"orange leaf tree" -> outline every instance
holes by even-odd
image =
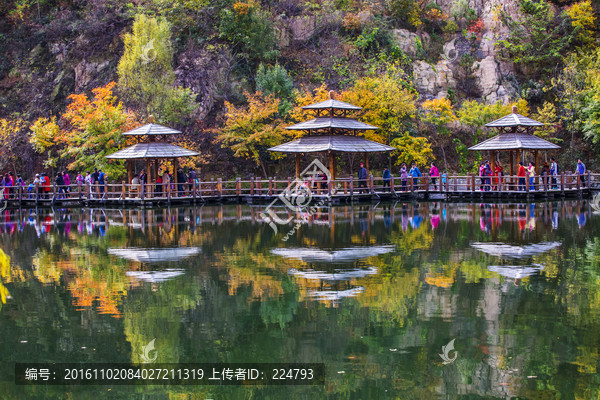
[[[112,91],[116,83],[112,82],[105,86],[93,89],[94,98],[90,99],[84,94],[73,94],[68,97],[71,101],[60,119],[64,128],[59,130],[55,120],[40,119],[31,126],[32,134],[31,141],[39,152],[55,149],[56,157],[49,153],[49,158],[54,166],[59,157],[68,162],[67,169],[76,170],[91,169],[95,167],[100,168],[113,178],[123,176],[125,172],[123,162],[108,161],[105,157],[125,146],[127,140],[121,133],[139,125],[133,113],[125,110],[121,102],[118,102]]]

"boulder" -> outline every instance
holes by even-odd
[[[456,88],[456,80],[450,67],[450,61],[446,60],[440,60],[434,67],[424,61],[417,61],[412,64],[415,83],[419,93],[425,95],[437,97],[440,92],[448,93],[447,92],[449,88]]]
[[[403,52],[412,57],[416,56],[416,42],[421,40],[418,35],[409,31],[405,29],[393,29],[392,33],[395,40],[398,45]]]

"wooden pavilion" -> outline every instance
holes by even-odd
[[[136,160],[145,160],[148,181],[157,181],[160,160],[172,160],[174,167],[173,176],[175,185],[177,183],[178,159],[184,157],[196,156],[200,154],[173,144],[159,141],[158,139],[163,139],[167,136],[181,133],[181,132],[164,126],[152,123],[154,118],[150,117],[150,123],[127,132],[122,135],[140,137],[147,136],[149,141],[138,143],[107,156],[108,159],[118,159],[127,160],[127,168],[128,184],[132,183],[133,175],[133,162]]]
[[[525,159],[525,150],[532,151],[534,156],[536,172],[539,172],[539,150],[554,150],[561,147],[545,140],[532,134],[533,130],[538,127],[544,126],[544,124],[516,113],[516,108],[514,105],[512,113],[485,125],[485,127],[492,128],[498,128],[500,134],[473,146],[468,150],[479,151],[489,151],[493,172],[500,152],[508,152],[510,159],[510,176],[515,175],[514,169],[521,159]],[[516,164],[514,160],[516,154]]]
[[[371,141],[356,135],[358,131],[375,130],[380,128],[347,117],[348,111],[359,111],[363,108],[331,98],[327,100],[302,107],[305,110],[314,111],[314,118],[285,128],[291,130],[304,131],[306,135],[292,141],[267,149],[271,151],[289,153],[295,153],[295,162],[296,178],[300,173],[300,154],[307,153],[324,152],[328,154],[331,179],[335,179],[335,159],[336,153],[364,153],[366,166],[369,170],[367,154],[373,152],[386,152],[395,150],[395,148],[379,143]]]

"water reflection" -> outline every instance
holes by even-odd
[[[299,398],[452,398],[462,395],[485,397],[545,397],[588,398],[598,396],[600,349],[596,333],[600,326],[600,241],[596,235],[600,217],[592,214],[588,201],[523,204],[398,203],[321,208],[284,242],[260,218],[263,207],[229,206],[143,210],[83,210],[73,209],[5,210],[0,221],[0,300],[0,329],[9,363],[16,361],[139,361],[140,348],[155,338],[159,362],[273,362],[318,361],[327,364],[328,376],[326,388],[185,388],[203,398],[279,398],[291,394]],[[11,365],[0,366],[3,386],[11,388],[8,398],[36,397],[28,388],[13,388],[9,378]],[[442,366],[438,353],[453,338],[460,356],[454,364]],[[117,398],[129,398],[135,389],[115,389]],[[182,390],[163,388],[156,393],[175,396]],[[39,396],[48,398],[62,390],[49,388]]]

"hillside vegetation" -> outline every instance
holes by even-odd
[[[89,169],[96,165],[108,170],[111,177],[121,178],[124,167],[119,163],[108,163],[104,156],[129,144],[119,133],[146,122],[151,114],[158,122],[184,131],[177,143],[200,152],[201,156],[183,165],[200,169],[202,177],[265,175],[291,175],[294,167],[285,155],[269,153],[266,148],[295,137],[284,127],[308,118],[300,106],[333,97],[364,107],[355,117],[381,128],[364,136],[399,148],[394,154],[372,156],[372,167],[416,160],[422,164],[435,159],[440,167],[458,173],[473,171],[484,155],[471,153],[466,149],[496,133],[481,126],[508,113],[515,104],[519,113],[547,123],[537,134],[563,147],[557,155],[563,170],[571,169],[579,156],[592,168],[598,164],[600,129],[600,22],[598,16],[600,6],[591,1],[497,0],[378,0],[271,1],[189,0],[0,0],[0,139],[0,171],[22,172],[26,177],[45,168]],[[341,156],[338,162],[343,175],[356,168],[359,157]]]

